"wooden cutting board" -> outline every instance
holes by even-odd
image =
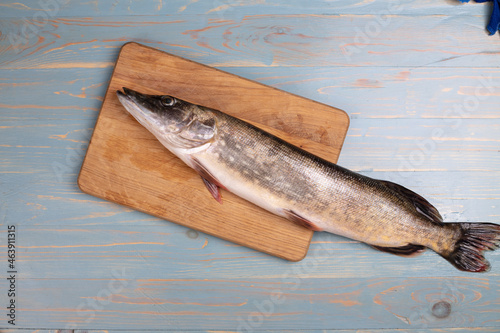
[[[348,128],[349,117],[341,110],[300,97],[212,68],[135,43],[127,43],[121,49],[79,177],[78,184],[83,192],[133,208],[208,234],[292,261],[301,260],[307,253],[313,232],[266,211],[226,191],[222,190],[223,204],[216,202],[209,193],[197,173],[185,165],[165,148],[122,107],[117,98],[116,91],[124,87],[150,94],[168,94],[190,102],[217,109],[250,122],[288,141],[330,161],[336,162]]]

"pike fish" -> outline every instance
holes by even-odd
[[[484,256],[484,251],[498,248],[500,241],[500,225],[489,223],[444,223],[437,209],[421,196],[402,186],[388,181],[373,179],[349,170],[316,156],[246,122],[217,110],[190,103],[169,95],[147,95],[126,88],[116,93],[124,108],[169,150],[200,175],[209,192],[217,201],[221,202],[221,187],[269,211],[315,231],[326,231],[366,243],[379,250],[403,256],[417,255],[428,247],[436,252],[461,271],[484,272],[491,266]]]

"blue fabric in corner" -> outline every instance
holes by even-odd
[[[475,0],[476,2],[481,3],[491,1],[493,1],[494,8],[491,16],[490,21],[487,27],[487,29],[491,35],[495,34],[497,30],[500,30],[500,0]],[[458,0],[461,2],[469,2],[469,0]]]

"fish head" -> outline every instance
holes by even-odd
[[[193,115],[192,108],[183,101],[178,100],[174,97],[166,95],[151,95],[143,94],[133,90],[124,87],[123,91],[117,91],[118,98],[122,104],[132,116],[138,120],[143,126],[149,129],[160,130],[166,133],[170,133],[174,134],[179,132],[192,121]]]
[[[147,95],[124,87],[123,92],[119,90],[117,92],[118,99],[128,112],[142,125],[158,138],[161,143],[169,149],[182,148],[188,149],[201,146],[209,142],[213,137],[215,133],[215,119],[209,109],[184,101],[172,96],[166,95]]]

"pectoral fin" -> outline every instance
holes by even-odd
[[[293,222],[299,225],[307,228],[314,231],[321,231],[323,230],[314,223],[299,215],[293,211],[291,210],[285,209],[287,210],[284,210],[286,217]]]
[[[206,167],[204,167],[202,163],[195,158],[190,159],[190,164],[195,171],[200,175],[206,187],[211,194],[218,202],[222,204],[222,197],[220,192],[220,188],[226,189],[210,172]]]
[[[201,177],[206,187],[210,193],[211,193],[215,200],[222,204],[222,198],[219,186],[218,186],[214,183],[202,177]]]
[[[426,249],[425,246],[410,244],[408,244],[408,245],[400,247],[384,247],[376,246],[372,245],[372,247],[383,252],[391,253],[396,255],[403,256],[415,256],[421,254]]]

